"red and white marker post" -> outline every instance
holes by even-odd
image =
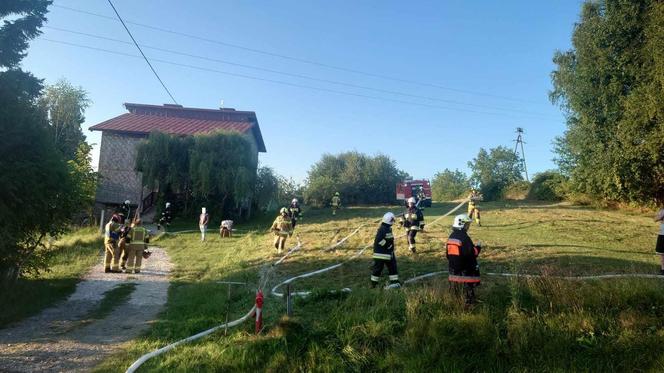
[[[255,303],[256,301],[255,322],[255,334],[259,334],[262,329],[263,319],[262,309],[263,305],[263,299],[264,301],[262,290],[259,290],[257,293]]]

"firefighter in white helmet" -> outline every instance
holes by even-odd
[[[288,209],[289,214],[291,221],[293,231],[294,230],[298,221],[298,220],[302,218],[302,211],[299,205],[299,202],[297,198],[293,198],[290,205]]]
[[[467,214],[460,214],[455,217],[452,226],[453,230],[447,241],[446,248],[446,254],[449,265],[449,275],[448,279],[451,289],[457,294],[462,286],[463,286],[467,306],[475,302],[475,298],[474,288],[480,284],[480,273],[477,258],[481,250],[481,243],[475,245],[467,232],[472,220]]]
[[[271,227],[271,230],[274,234],[274,246],[277,251],[277,254],[281,254],[285,246],[285,243],[288,237],[292,235],[292,227],[290,218],[288,212],[287,208],[283,207],[280,211],[280,215],[275,219]]]
[[[417,206],[415,197],[410,197],[407,201],[407,209],[403,216],[403,221],[400,222],[407,231],[407,239],[411,252],[416,253],[416,243],[415,238],[418,231],[424,229],[424,218],[422,210]]]
[[[373,265],[371,279],[372,288],[378,286],[383,267],[387,265],[390,287],[400,287],[400,285],[397,268],[397,263],[395,255],[394,236],[392,230],[392,226],[395,221],[394,213],[388,212],[383,216],[381,224],[377,231],[374,241],[373,250]]]

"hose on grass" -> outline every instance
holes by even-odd
[[[276,285],[272,288],[271,293],[274,296],[282,298],[284,297],[284,293],[279,291],[280,288],[299,279],[315,276],[338,268],[362,255],[366,250],[372,246],[372,244],[368,244],[360,249],[357,253],[344,261],[324,268],[304,273],[287,279]],[[430,222],[428,225],[430,226],[435,224],[445,217],[446,217],[458,210],[469,200],[466,199],[446,213]],[[311,291],[303,291],[301,292],[297,292],[291,293],[291,295],[305,297],[311,294]],[[396,237],[396,239],[406,236],[406,234],[403,234]],[[357,230],[352,233],[353,234],[363,226],[359,226]],[[347,291],[351,289],[346,288],[343,290]]]

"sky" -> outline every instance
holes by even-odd
[[[529,175],[554,168],[552,141],[565,131],[564,115],[549,100],[554,51],[570,49],[572,31],[580,10],[580,0],[542,1],[338,1],[112,0],[115,6],[177,102],[187,107],[214,108],[224,107],[256,112],[267,149],[259,161],[282,175],[303,182],[311,166],[325,153],[335,154],[346,151],[389,155],[400,168],[416,178],[430,178],[445,168],[469,171],[467,163],[481,150],[503,145],[513,149],[516,127],[524,127],[525,153]],[[62,78],[86,90],[92,102],[83,125],[88,142],[95,143],[93,159],[97,163],[101,135],[86,128],[126,112],[122,103],[164,104],[172,102],[139,53],[106,0],[54,0],[42,36],[32,41],[22,67],[51,84]]]

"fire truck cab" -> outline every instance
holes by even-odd
[[[396,185],[396,197],[398,201],[404,201],[411,197],[415,197],[416,201],[423,194],[424,198],[419,204],[420,207],[431,207],[432,203],[432,198],[431,189],[429,181],[425,179],[417,180],[410,178],[401,182]]]

